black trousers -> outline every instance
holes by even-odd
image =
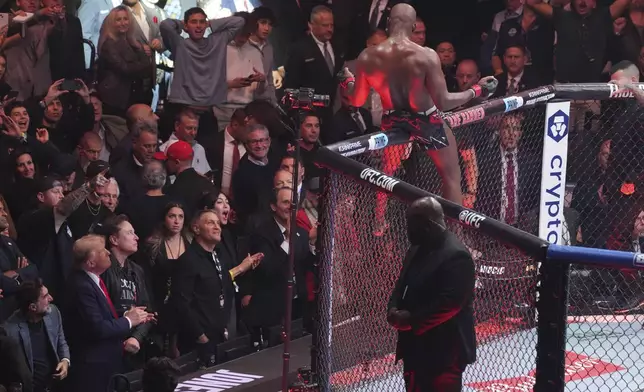
[[[460,392],[462,389],[462,375],[465,369],[466,365],[452,364],[446,367],[436,368],[429,366],[410,366],[403,359],[404,365],[404,378],[407,392]]]

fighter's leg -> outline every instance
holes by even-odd
[[[382,153],[382,170],[385,175],[392,176],[397,171],[403,161],[409,153],[408,151],[409,144],[402,145],[396,145],[385,148]],[[377,192],[376,197],[376,206],[375,217],[376,227],[373,234],[382,235],[386,229],[387,224],[385,218],[387,208],[388,196],[385,192]]]
[[[455,203],[462,205],[463,197],[461,190],[461,173],[459,164],[457,143],[452,131],[447,125],[444,125],[445,132],[448,140],[448,146],[438,150],[428,150],[428,154],[433,161],[442,179],[442,196],[447,199]]]

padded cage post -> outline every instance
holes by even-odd
[[[538,291],[539,295],[537,301],[538,325],[537,329],[538,337],[534,392],[563,392],[565,388],[566,321],[567,317],[569,271],[570,264],[551,261],[541,263],[540,270],[541,279]]]

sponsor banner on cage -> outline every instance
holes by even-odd
[[[503,98],[503,102],[505,106],[505,112],[508,112],[516,110],[523,106],[524,102],[523,98],[522,97],[514,96],[509,96],[511,97]]]
[[[259,379],[265,378],[263,377],[265,376],[242,373],[238,373],[223,369],[215,371],[217,372],[203,374],[199,376],[182,382],[177,385],[175,392],[190,391],[221,391],[233,389],[247,383],[251,383]]]
[[[622,89],[621,92],[618,85],[614,83],[608,83],[608,88],[609,86],[610,90],[609,98],[632,98],[634,97],[632,92],[631,91]],[[640,90],[644,90],[644,84],[638,84],[637,86]]]
[[[452,114],[446,114],[444,120],[447,121],[450,127],[457,127],[469,124],[484,119],[486,115],[485,110],[481,107],[475,107],[470,109],[462,110]]]
[[[365,140],[358,140],[356,141],[352,141],[339,145],[337,148],[337,152],[346,157],[360,154],[366,151],[369,143]]]
[[[597,377],[606,374],[624,370],[623,367],[594,358],[572,352],[566,352],[565,375],[565,381],[568,382],[585,379],[592,377]],[[472,383],[465,385],[477,392],[523,391],[528,392],[532,392],[535,382],[535,375],[536,371],[533,370],[527,375],[504,379]]]
[[[369,138],[368,143],[368,149],[371,151],[377,150],[385,148],[388,144],[388,138],[386,134],[384,133],[380,133],[374,135]]]
[[[542,163],[542,175],[539,210],[539,237],[551,243],[562,245],[562,232],[564,217],[563,211],[564,207],[568,145],[570,102],[557,102],[547,104]]]
[[[462,210],[459,214],[459,221],[464,224],[471,227],[479,229],[481,223],[486,219],[486,217],[475,212],[470,210]]]
[[[392,192],[394,188],[400,181],[388,176],[381,173],[375,170],[366,168],[360,174],[360,178],[368,182],[389,192]]]

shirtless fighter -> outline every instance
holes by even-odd
[[[456,141],[452,132],[442,120],[439,113],[458,107],[479,96],[489,97],[495,90],[499,82],[493,77],[483,78],[469,90],[457,93],[448,93],[439,57],[433,49],[422,47],[412,42],[410,38],[415,27],[416,13],[412,6],[402,3],[393,7],[388,22],[388,39],[379,45],[365,49],[357,59],[355,77],[345,68],[341,76],[341,84],[352,106],[360,107],[364,104],[372,87],[380,96],[384,112],[382,123],[382,130],[400,129],[410,132],[411,138],[425,146],[442,179],[442,193],[444,197],[462,205],[461,178]],[[406,144],[385,148],[383,160],[383,173],[392,176],[408,153]],[[385,217],[387,197],[384,193],[377,193],[376,220],[383,226],[376,230],[377,235],[386,228]]]

